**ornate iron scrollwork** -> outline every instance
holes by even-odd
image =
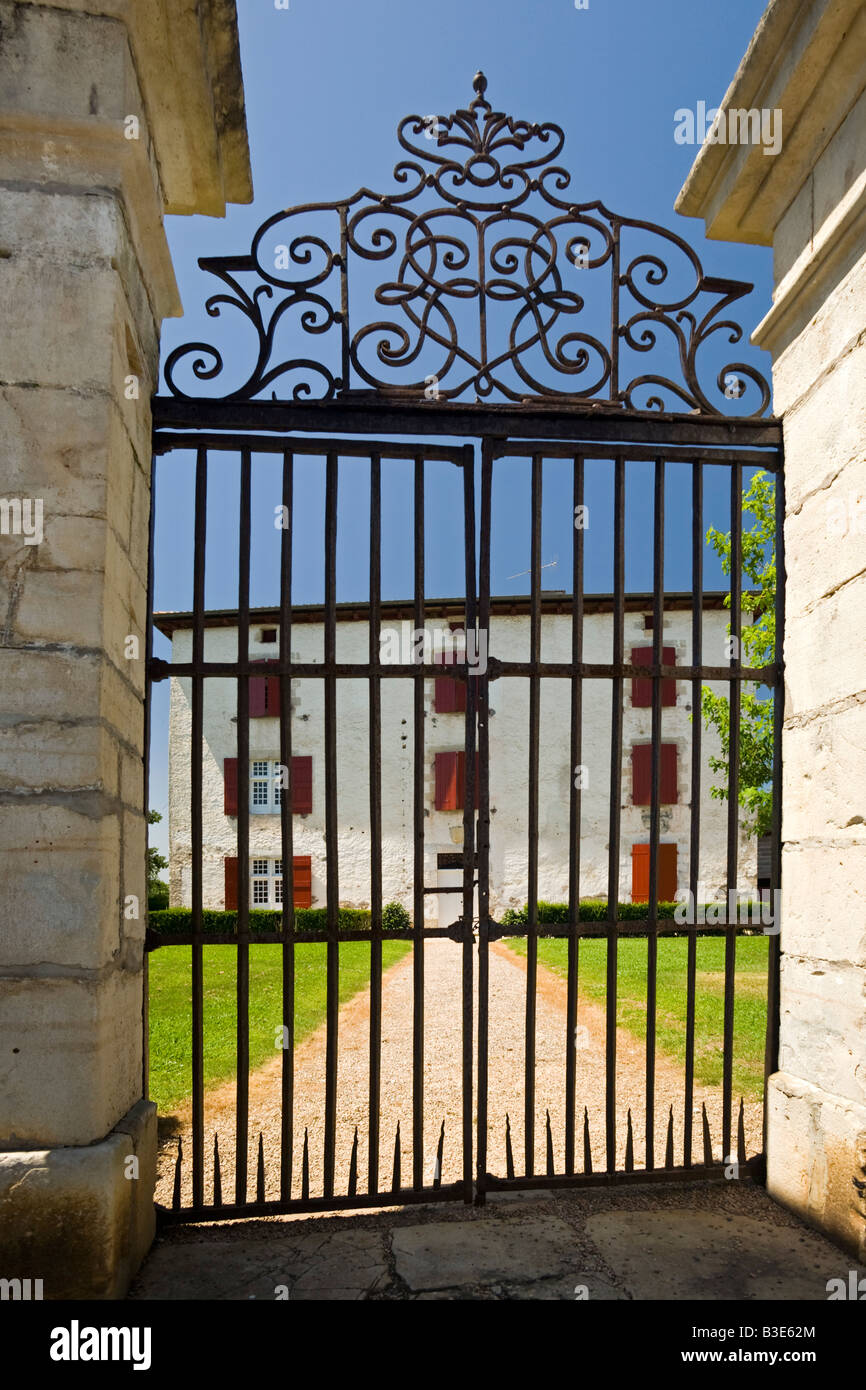
[[[737,344],[743,329],[723,313],[754,287],[748,283],[705,276],[696,253],[681,237],[660,226],[612,213],[599,202],[575,204],[567,196],[571,175],[555,161],[565,142],[560,127],[534,124],[494,111],[485,97],[486,78],[478,72],[471,106],[446,117],[407,116],[398,127],[398,141],[407,155],[395,167],[396,192],[377,195],[364,187],[344,202],[302,205],[273,215],[257,230],[248,256],[202,258],[199,263],[228,287],[205,302],[213,318],[229,307],[243,314],[259,340],[256,361],[243,382],[222,399],[328,399],[362,392],[452,400],[503,398],[514,403],[528,399],[630,410],[676,409],[719,416],[722,402],[760,393],[750,417],[764,415],[771,399],[768,383],[753,365],[728,362],[715,375],[718,404],[698,381],[698,353],[717,334]],[[198,381],[216,380],[227,368],[218,346],[197,341],[173,349],[165,364],[165,380],[172,395],[189,396],[177,382],[181,365]],[[318,335],[331,349],[320,356],[282,356],[279,344],[286,333]],[[589,333],[589,287],[600,281],[608,334]],[[350,306],[365,298],[391,312],[350,331]],[[656,355],[655,369],[633,375],[626,368],[627,351]],[[364,262],[392,266],[392,278],[375,285]],[[627,244],[640,235],[651,244],[631,255]]]

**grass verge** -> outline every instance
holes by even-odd
[[[150,1095],[162,1115],[181,1109],[191,1096],[191,949],[187,946],[164,946],[150,955],[149,964]],[[236,948],[225,945],[212,945],[203,947],[204,1079],[205,1089],[236,1075]],[[259,1066],[275,1055],[277,1030],[282,1026],[282,982],[281,945],[256,943],[250,951],[249,1026],[251,1069]],[[295,948],[295,1045],[301,1043],[326,1017],[326,943],[299,943]],[[365,942],[342,942],[340,948],[339,996],[341,1005],[367,986],[370,972],[370,945]],[[411,949],[411,942],[383,942],[383,970],[396,963]]]
[[[744,936],[737,939],[735,984],[733,1082],[735,1096],[758,1101],[763,1096],[768,942],[767,936]],[[725,940],[720,937],[699,937],[697,943],[695,1033],[695,1076],[697,1082],[711,1087],[722,1084]],[[682,1064],[686,1055],[687,939],[662,937],[658,940],[656,1055],[663,1053]],[[617,1024],[643,1042],[646,1036],[647,940],[621,938],[618,944]],[[589,938],[580,942],[578,1019],[581,999],[605,1005],[607,941]],[[543,938],[538,941],[538,961],[555,974],[567,979],[567,940]],[[507,938],[506,945],[518,954],[526,955],[526,938]]]

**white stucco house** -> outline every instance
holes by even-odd
[[[249,797],[250,904],[276,908],[281,902],[279,679],[265,674],[250,681],[249,769],[237,768],[237,682],[224,677],[205,679],[203,750],[203,891],[205,908],[236,907],[237,798]],[[528,754],[529,680],[508,676],[490,681],[490,870],[492,915],[524,905],[527,896]],[[459,681],[425,680],[425,888],[440,889],[462,882],[464,719]],[[324,699],[322,680],[292,679],[295,906],[324,906],[326,881]],[[337,683],[337,744],[339,897],[341,906],[370,906],[368,680],[340,678]],[[382,679],[382,900],[412,905],[413,827],[413,681]],[[567,901],[569,801],[574,770],[570,765],[570,680],[542,678],[540,699],[539,898],[557,902]],[[663,682],[659,898],[683,898],[688,888],[692,733],[691,682]],[[620,866],[620,901],[645,900],[648,881],[651,710],[650,681],[627,681],[624,686]],[[611,682],[584,680],[580,897],[606,896],[608,872]],[[170,902],[173,907],[191,905],[191,681],[183,676],[171,681],[169,771]],[[715,733],[703,731],[698,896],[708,902],[726,893],[727,804],[711,797],[710,755],[720,752]],[[504,660],[529,660],[530,622],[528,598],[493,598],[487,655]],[[547,591],[542,596],[542,661],[568,661],[571,656],[571,598]],[[692,600],[689,594],[665,596],[663,665],[687,665],[691,659]],[[612,660],[611,596],[587,595],[584,600],[584,661],[600,664]],[[337,661],[365,663],[369,652],[368,613],[363,602],[337,605]],[[322,661],[325,614],[320,605],[292,609],[292,660],[299,663]],[[625,657],[637,664],[652,657],[652,597],[626,596]],[[204,617],[204,661],[237,660],[237,613],[211,610]],[[703,663],[724,666],[728,616],[721,593],[703,598]],[[279,613],[259,608],[250,615],[250,654],[255,661],[275,660],[279,651]],[[189,662],[192,655],[192,614],[160,613],[153,621],[172,642],[172,663]],[[426,629],[433,643],[463,621],[462,599],[426,602]],[[736,888],[747,893],[756,887],[756,842],[740,830]],[[404,636],[412,620],[412,603],[382,603],[383,655],[389,637]],[[425,896],[427,924],[449,924],[459,913],[459,896],[433,891]]]

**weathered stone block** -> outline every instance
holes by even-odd
[[[789,954],[807,957],[812,961],[847,962],[862,968],[866,966],[866,841],[861,839],[841,847],[821,843],[789,844],[784,847],[782,875],[783,893],[781,948]],[[820,895],[814,892],[815,883],[821,883]]]
[[[830,1093],[866,1105],[866,1007],[866,971],[850,964],[816,961],[783,953],[781,965],[781,1038],[779,1058],[780,1069],[798,1076],[807,1075],[811,1082]]]
[[[36,977],[0,978],[0,1053],[6,1060],[0,1107],[0,1141],[7,1149],[88,1144],[106,1134],[142,1095],[142,1043],[140,1023],[143,974],[122,974],[113,969],[86,979]]]
[[[155,1228],[153,1197],[155,1182],[157,1129],[155,1105],[141,1100],[101,1142],[82,1147],[0,1153],[0,1265],[7,1277],[42,1279],[45,1299],[122,1299],[132,1277],[151,1244]]]
[[[866,1108],[833,1095],[789,1073],[777,1072],[768,1081],[768,1156],[767,1189],[775,1199],[841,1243],[858,1260],[866,1259],[866,1205],[864,1183],[866,1179]]]
[[[865,814],[862,776],[863,750],[866,745],[866,697],[856,697],[856,702],[825,711],[801,722],[788,720],[784,731],[783,752],[783,836],[785,841],[824,840],[839,838],[861,839]],[[823,891],[822,883],[817,883],[816,890]]]

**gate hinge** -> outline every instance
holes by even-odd
[[[489,681],[497,679],[501,677],[502,669],[502,664],[501,660],[494,657],[488,657],[487,662],[486,675]]]
[[[170,676],[170,663],[161,658],[151,658],[148,664],[148,673],[152,682],[162,681]]]
[[[473,940],[473,933],[471,923],[468,931],[462,922],[453,924],[448,929],[446,934],[449,939],[461,944]]]

